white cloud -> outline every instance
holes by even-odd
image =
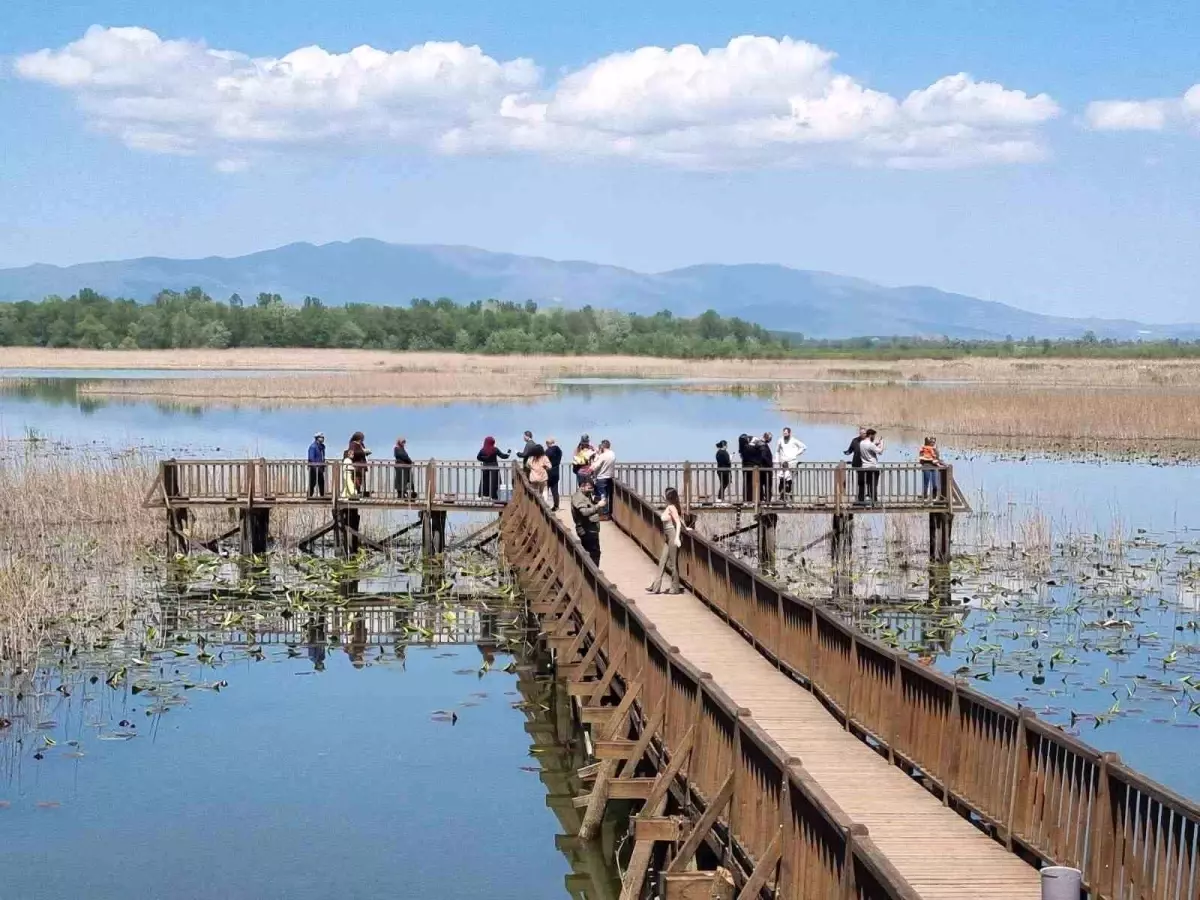
[[[308,145],[419,148],[443,154],[518,152],[577,157],[617,157],[699,168],[833,164],[920,167],[1026,163],[1044,156],[1038,128],[1061,112],[1047,94],[1032,95],[959,73],[899,98],[870,88],[833,68],[834,53],[804,41],[745,36],[708,51],[689,44],[670,48],[646,47],[604,57],[548,83],[530,59],[498,60],[462,43],[429,43],[391,53],[364,46],[339,55],[314,46],[298,49],[280,58],[253,57],[184,40],[164,40],[147,29],[92,27],[78,42],[21,56],[15,67],[19,76],[69,91],[89,121],[140,151],[213,156],[220,171],[241,171],[255,152]]]
[[[1090,128],[1099,131],[1163,131],[1173,128],[1200,125],[1200,84],[1192,86],[1181,98],[1160,98],[1145,100],[1112,100],[1096,101],[1089,104],[1085,112],[1085,121]]]

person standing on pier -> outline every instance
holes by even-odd
[[[774,461],[772,451],[772,445],[773,435],[769,432],[765,432],[759,444],[759,450],[758,463],[760,467],[759,476],[759,495],[761,504],[769,504],[772,500],[774,475],[773,471]]]
[[[526,430],[523,435],[524,443],[523,449],[516,454],[518,459],[522,460],[522,465],[527,474],[530,469],[530,459],[534,448],[538,446],[534,440],[532,431]]]
[[[600,521],[606,506],[604,498],[597,496],[594,480],[591,475],[581,473],[578,478],[579,484],[571,499],[572,520],[583,548],[597,567],[599,567],[601,554],[600,543]]]
[[[678,565],[678,552],[681,546],[682,533],[685,527],[677,490],[672,487],[665,491],[666,506],[660,516],[664,532],[664,544],[660,554],[656,578],[646,589],[648,593],[661,594],[662,579],[668,567],[671,573],[672,585],[669,594],[682,594]]]
[[[546,455],[550,465],[547,475],[548,475],[547,487],[550,493],[552,510],[558,511],[560,502],[559,489],[562,459],[562,451],[554,437],[547,437],[545,449]]]
[[[323,433],[317,432],[312,443],[308,449],[307,457],[309,468],[307,497],[312,500],[315,491],[318,497],[324,497],[326,490],[325,476],[326,466],[326,452],[325,441]]]
[[[881,474],[878,456],[884,452],[884,444],[882,439],[877,439],[877,432],[873,429],[867,429],[865,437],[859,442],[859,451],[861,456],[865,479],[866,495],[867,502],[873,506],[878,505],[878,488]]]
[[[529,452],[526,463],[529,480],[536,493],[545,500],[549,478],[550,461],[543,447],[539,444],[535,444]]]
[[[738,443],[738,448],[743,478],[743,503],[753,504],[755,499],[755,487],[757,472],[759,450],[757,441],[748,434],[744,433],[739,436]]]
[[[716,459],[718,483],[718,489],[716,498],[719,503],[724,501],[729,488],[732,464],[730,455],[727,449],[728,445],[726,440],[721,440],[716,445]]]
[[[604,501],[605,509],[603,516],[605,520],[611,519],[612,499],[612,487],[615,474],[616,457],[609,440],[603,439],[600,443],[598,452],[592,460],[594,482],[599,497]]]
[[[592,461],[595,455],[595,451],[590,442],[589,434],[582,434],[572,459],[572,469],[577,478],[584,474],[591,474]]]
[[[394,483],[397,499],[415,499],[416,493],[412,487],[412,460],[406,448],[406,441],[405,437],[398,437],[394,447],[395,470]]]
[[[489,498],[493,501],[499,501],[499,459],[508,459],[511,452],[504,452],[499,450],[494,437],[486,436],[481,449],[477,455],[477,460],[482,464],[482,476],[479,491],[479,496]]]
[[[937,500],[940,494],[939,485],[938,470],[942,468],[942,464],[936,442],[936,438],[928,435],[919,451],[919,460],[922,470],[922,499],[930,499]]]
[[[352,452],[348,447],[343,453],[340,470],[342,493],[345,498],[354,499],[359,496],[358,480],[352,458]]]
[[[860,426],[857,436],[852,439],[847,449],[842,454],[851,457],[851,466],[854,470],[856,494],[856,502],[860,505],[865,502],[866,479],[864,474],[861,470],[863,465],[863,459],[859,448],[866,435],[867,431],[865,427]]]
[[[365,437],[362,431],[356,431],[350,438],[348,449],[353,468],[356,493],[362,496],[369,496],[365,488],[365,483],[367,468],[367,459],[372,452],[365,446]]]
[[[776,459],[781,469],[779,479],[779,490],[780,498],[785,504],[790,502],[793,494],[795,469],[798,464],[800,457],[806,450],[806,446],[800,441],[792,437],[792,431],[790,427],[784,427],[776,449]]]

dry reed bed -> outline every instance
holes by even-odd
[[[281,373],[263,377],[104,380],[79,385],[78,394],[98,398],[129,398],[177,401],[186,405],[209,406],[274,406],[341,401],[349,403],[402,401],[406,404],[437,402],[460,399],[499,400],[543,396],[554,392],[539,379],[499,378],[490,375],[429,372],[351,372],[294,375]]]
[[[1120,390],[1083,387],[1045,388],[980,386],[958,387],[807,385],[780,388],[775,395],[780,408],[819,420],[866,423],[881,429],[895,429],[974,439],[976,444],[1013,444],[1025,438],[1035,444],[1051,442],[1066,450],[1084,450],[1089,444],[1116,443],[1144,449],[1149,442],[1166,442],[1174,453],[1200,454],[1200,391],[1168,388]]]
[[[0,441],[0,658],[12,659],[37,648],[47,628],[54,626],[69,635],[82,633],[86,624],[127,608],[137,589],[138,563],[158,536],[141,503],[151,479],[153,462],[140,454],[88,454],[70,457],[46,442]]]
[[[517,375],[533,379],[567,377],[686,377],[727,379],[734,382],[805,380],[960,381],[1005,384],[1068,384],[1124,386],[1200,386],[1200,360],[1146,360],[967,358],[949,360],[799,359],[777,360],[690,360],[619,356],[495,356],[433,352],[396,352],[359,350],[260,348],[221,350],[107,351],[52,348],[5,348],[5,367],[82,370],[119,368],[177,370],[288,370],[310,374],[322,370],[421,373],[440,375]]]

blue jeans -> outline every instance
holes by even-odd
[[[939,469],[928,467],[922,470],[923,480],[922,497],[930,496],[937,498],[939,494]]]
[[[599,497],[606,501],[602,515],[611,516],[612,510],[612,479],[597,479],[595,483]]]

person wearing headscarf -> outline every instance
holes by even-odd
[[[487,436],[476,458],[482,465],[482,476],[479,491],[479,496],[489,498],[494,501],[499,500],[499,459],[509,459],[510,452],[500,451],[493,436]]]

